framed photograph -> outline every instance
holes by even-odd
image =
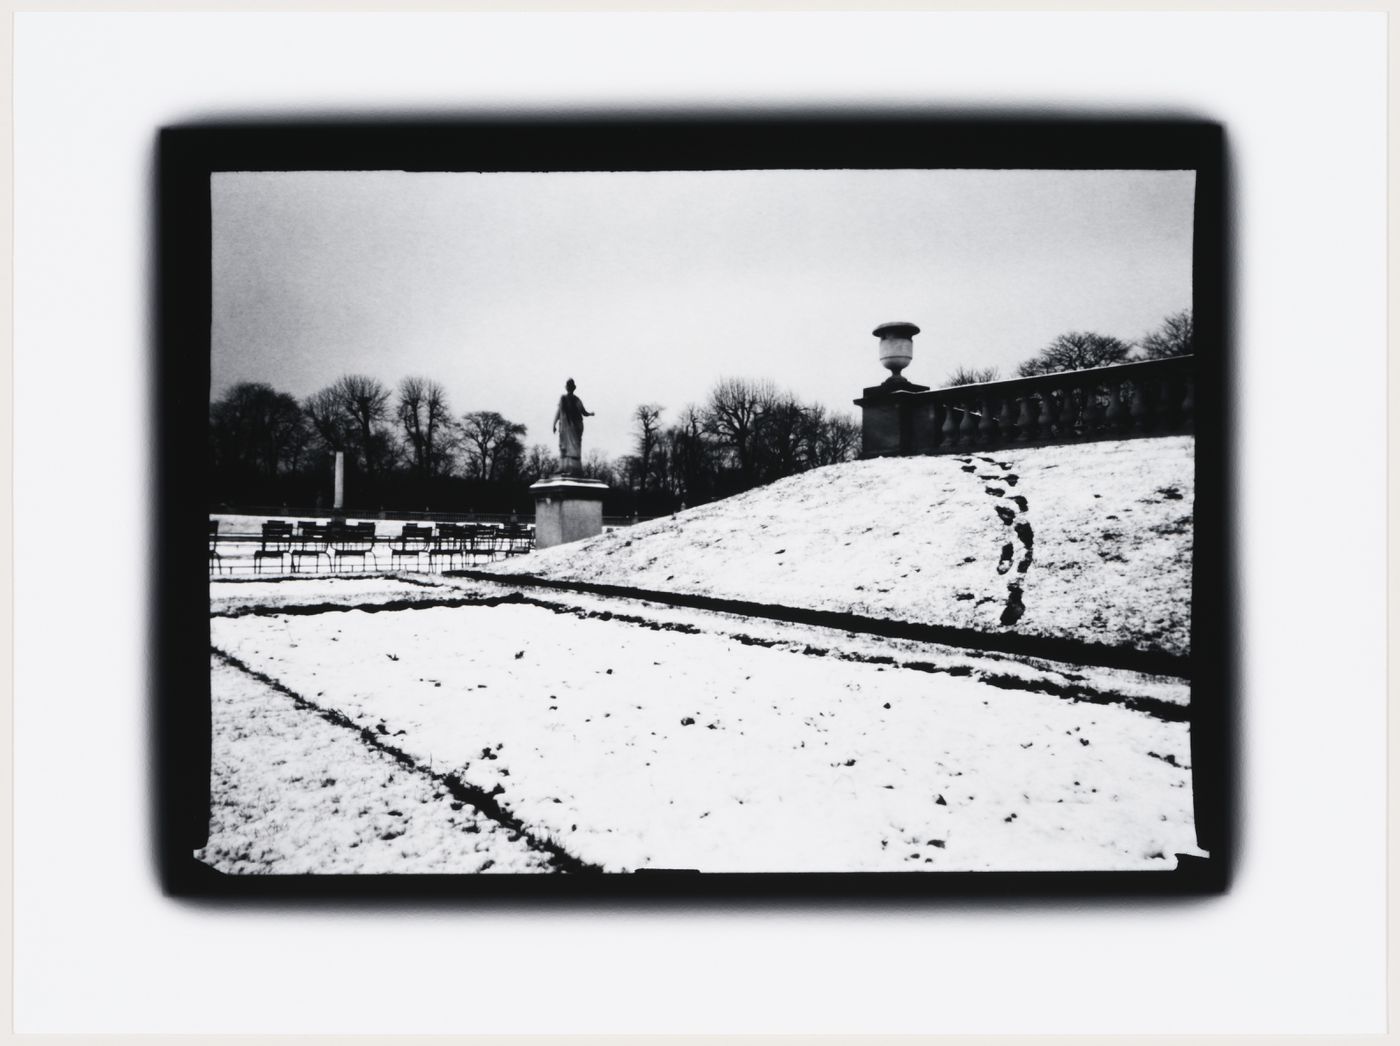
[[[1228,387],[1222,129],[1209,123],[860,119],[780,119],[207,126],[166,128],[160,136],[160,851],[166,889],[201,896],[706,897],[1174,894],[1228,889],[1234,818],[1231,571],[1225,453]],[[206,528],[208,576],[197,574],[198,528]]]

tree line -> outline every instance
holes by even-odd
[[[443,508],[462,499],[482,501],[479,511],[507,511],[518,506],[510,488],[526,478],[534,460],[536,478],[549,468],[549,459],[523,446],[526,428],[491,410],[454,414],[442,384],[422,377],[407,377],[392,390],[375,378],[350,373],[301,401],[262,382],[238,382],[210,406],[209,454],[210,496],[214,504],[287,504],[297,507],[331,508],[332,462],[337,451],[345,455],[347,508]]]
[[[692,505],[724,497],[810,469],[853,459],[860,450],[860,426],[851,416],[830,412],[820,404],[806,404],[770,382],[731,378],[717,382],[705,403],[685,405],[670,424],[662,424],[663,407],[656,403],[641,404],[634,410],[634,449],[614,463],[615,481],[638,493],[640,501],[654,507]]]
[[[209,460],[212,504],[331,508],[331,462],[336,451],[345,453],[348,508],[497,512],[528,511],[532,506],[528,485],[558,469],[555,451],[541,443],[527,444],[528,427],[491,410],[455,413],[441,383],[422,377],[405,377],[392,389],[373,377],[349,374],[301,401],[262,382],[237,383],[210,406]],[[604,509],[610,514],[661,514],[730,495],[809,469],[858,457],[861,427],[852,417],[806,403],[768,381],[728,378],[718,381],[703,402],[687,404],[668,419],[663,405],[647,402],[634,408],[632,452],[613,459],[593,448],[583,461],[585,475],[606,481],[612,489]],[[1190,311],[1167,316],[1160,327],[1134,343],[1091,332],[1065,332],[1016,369],[1024,377],[1191,353],[1194,336]],[[998,380],[997,370],[960,368],[945,380],[950,386]]]
[[[1160,326],[1136,341],[1125,341],[1116,337],[1092,332],[1074,331],[1061,334],[1034,356],[1017,365],[1017,376],[1026,377],[1114,365],[1141,359],[1152,360],[1191,354],[1194,350],[1194,331],[1191,311],[1186,310],[1165,317]],[[960,368],[944,379],[947,387],[984,383],[999,380],[998,368]]]
[[[278,505],[331,508],[331,463],[337,451],[345,455],[347,508],[495,512],[524,511],[532,507],[528,485],[559,468],[553,449],[541,444],[527,444],[528,427],[491,410],[454,413],[442,384],[424,377],[406,377],[393,389],[369,376],[350,374],[302,400],[258,381],[235,384],[210,406],[209,465],[212,505]],[[583,461],[584,474],[607,482],[612,489],[604,509],[610,514],[660,514],[745,490],[803,470],[854,458],[859,450],[859,424],[816,404],[806,404],[769,382],[732,378],[717,382],[705,403],[687,405],[668,423],[663,406],[650,402],[634,408],[633,452],[613,459],[593,448]]]

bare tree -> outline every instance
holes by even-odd
[[[329,451],[346,451],[352,442],[349,420],[342,408],[340,399],[333,388],[327,387],[307,397],[303,404],[303,408],[321,442]]]
[[[270,477],[295,470],[299,465],[309,437],[305,415],[293,396],[277,391],[265,383],[244,382],[234,385],[210,407],[210,451],[215,466],[233,471]]]
[[[808,410],[789,393],[777,394],[764,406],[755,423],[754,453],[759,477],[766,482],[792,475],[801,470],[803,445],[808,432],[809,420]]]
[[[372,475],[384,467],[392,466],[394,454],[389,434],[383,431],[382,425],[388,414],[389,390],[376,379],[361,375],[344,375],[329,386],[308,397],[304,406],[321,440],[329,450],[344,451],[357,457],[366,474]]]
[[[993,367],[978,369],[961,366],[945,378],[944,387],[954,387],[998,381],[999,375],[998,368]]]
[[[373,475],[386,455],[387,441],[376,428],[386,419],[390,392],[378,379],[362,375],[344,375],[333,384],[332,388],[340,398],[344,410],[356,432],[363,464],[367,474]]]
[[[850,460],[855,457],[860,445],[861,430],[860,425],[849,417],[838,415],[829,415],[819,404],[808,408],[807,424],[804,434],[804,457],[807,467],[820,467]]]
[[[755,478],[755,435],[759,418],[779,397],[771,382],[729,378],[721,380],[712,391],[704,413],[706,430],[713,436],[721,447],[732,455],[744,484],[749,486]]]
[[[532,483],[548,475],[556,473],[559,467],[557,459],[545,445],[535,444],[529,448],[524,457],[521,469],[522,478],[527,482]]]
[[[660,405],[653,403],[638,405],[633,416],[637,424],[638,490],[646,490],[653,457],[656,450],[660,426],[659,420],[663,409]]]
[[[612,469],[628,490],[641,491],[642,464],[639,455],[629,455],[618,456],[612,463]]]
[[[1088,332],[1070,332],[1059,336],[1035,357],[1022,363],[1018,368],[1020,376],[1030,376],[1088,369],[1123,363],[1131,346],[1117,338]]]
[[[1158,359],[1191,354],[1194,350],[1194,339],[1193,316],[1190,310],[1183,311],[1167,316],[1157,330],[1145,336],[1140,342],[1146,359]]]
[[[616,470],[603,452],[595,448],[589,451],[581,464],[583,477],[602,480],[612,486],[617,484]]]
[[[710,479],[715,470],[715,455],[710,436],[706,432],[703,412],[692,403],[681,412],[676,424],[667,428],[662,436],[665,452],[667,489],[674,495],[692,505],[706,499]]]
[[[435,381],[417,377],[406,377],[399,383],[396,416],[403,431],[414,469],[421,478],[430,478],[442,472],[447,458],[447,438],[452,421],[444,388]]]
[[[500,470],[500,462],[511,455],[512,444],[517,456],[523,447],[520,441],[527,433],[526,425],[512,422],[495,411],[468,412],[462,419],[462,438],[467,451],[467,469],[472,477],[481,480],[496,478]]]
[[[524,445],[519,437],[524,434],[525,427],[521,425],[519,435],[514,432],[510,433],[499,443],[493,456],[489,478],[509,483],[515,483],[521,480],[524,470],[526,453]]]

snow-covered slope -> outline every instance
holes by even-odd
[[[869,460],[818,469],[738,496],[578,543],[536,552],[488,569],[500,575],[518,574],[850,613],[915,622],[1189,653],[1194,484],[1194,439],[1171,437],[949,456]]]

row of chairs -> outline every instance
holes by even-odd
[[[440,560],[451,562],[458,557],[468,560],[478,557],[493,558],[529,553],[534,545],[534,529],[516,522],[504,527],[469,523],[465,524],[439,524],[435,527],[426,525],[406,524],[390,550],[391,561],[413,559],[417,562],[426,557],[430,569]]]
[[[347,561],[357,560],[363,570],[367,559],[377,565],[375,523],[338,524],[300,521],[295,525],[285,521],[270,521],[262,524],[260,545],[253,553],[254,573],[260,573],[264,563],[275,559],[279,568],[289,559],[292,572],[298,572],[302,563],[311,558],[313,570],[323,555],[339,571]],[[421,525],[409,523],[389,545],[391,564],[413,559],[416,564],[426,557],[430,569],[441,559],[450,563],[457,558],[511,556],[529,552],[534,546],[534,528],[516,522],[502,528],[485,524],[457,524]],[[219,520],[209,521],[209,571],[222,573],[224,556],[218,551]]]
[[[352,524],[319,523],[312,521],[300,521],[294,529],[290,522],[270,521],[261,526],[261,545],[253,554],[255,572],[261,572],[262,563],[275,558],[280,569],[284,559],[289,559],[292,571],[297,572],[306,559],[311,559],[313,568],[323,556],[339,570],[349,560],[357,560],[363,570],[367,559],[372,560],[377,568],[375,524],[368,522]]]

